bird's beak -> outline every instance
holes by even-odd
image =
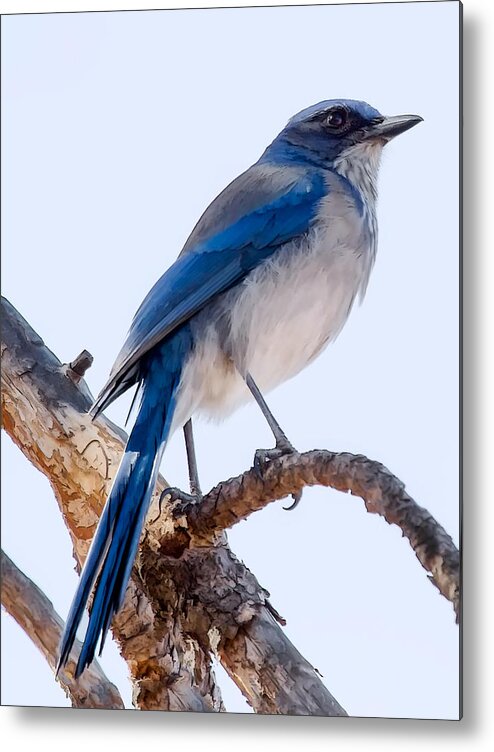
[[[372,124],[367,128],[365,138],[372,139],[381,139],[388,141],[423,121],[423,117],[416,115],[399,115],[385,117],[380,121]]]

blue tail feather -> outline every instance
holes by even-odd
[[[89,623],[76,669],[76,678],[92,662],[99,640],[101,653],[107,631],[114,615],[121,607],[136,554],[143,526],[155,485],[161,459],[169,434],[175,409],[177,392],[184,363],[191,346],[189,329],[185,325],[173,337],[150,352],[142,366],[140,403],[135,423],[128,441],[82,572],[78,588],[71,607],[61,642],[58,670],[65,664],[72,648],[85,607],[96,581],[94,597],[90,610]]]

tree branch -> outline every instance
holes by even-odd
[[[191,616],[192,629],[199,621],[206,625],[208,640],[227,672],[241,689],[258,713],[345,716],[346,712],[325,687],[315,669],[299,652],[276,623],[272,608],[267,600],[269,594],[259,584],[252,572],[242,565],[227,546],[218,545],[210,550],[206,549],[192,557],[188,552],[183,557],[185,562],[190,562],[189,594],[196,597],[201,606]]]
[[[27,577],[22,573],[2,549],[1,554],[2,604],[45,657],[53,672],[56,668],[58,647],[64,625],[63,621],[55,611],[52,604],[43,592]],[[77,639],[65,671],[60,672],[58,681],[75,708],[87,708],[123,709],[124,705],[118,690],[107,678],[96,659],[78,681],[73,679],[77,657],[81,644]]]
[[[282,457],[268,465],[261,479],[252,469],[213,488],[199,505],[159,504],[160,494],[167,485],[160,477],[123,609],[113,621],[113,630],[131,672],[138,707],[207,710],[223,708],[210,667],[210,652],[215,653],[256,712],[333,715],[346,714],[322,683],[313,667],[299,654],[276,622],[265,591],[245,566],[237,561],[227,545],[224,530],[277,498],[296,493],[306,485],[324,485],[362,497],[368,511],[382,515],[389,524],[397,524],[409,540],[421,564],[431,573],[431,580],[459,613],[459,555],[449,536],[437,522],[406,493],[404,485],[383,466],[362,456],[318,450]],[[81,376],[91,357],[84,351],[70,366],[63,366],[10,304],[2,299],[4,322],[2,348],[2,402],[5,428],[29,459],[50,479],[72,538],[78,563],[83,561],[123,447],[125,433],[104,418],[91,422],[86,413],[92,399]]]
[[[211,668],[211,653],[215,651],[253,708],[259,712],[332,715],[347,715],[318,677],[314,668],[299,654],[272,617],[273,608],[266,601],[268,595],[251,574],[231,553],[221,532],[211,535],[208,541],[194,539],[173,516],[167,504],[158,515],[158,498],[166,485],[160,477],[123,607],[111,627],[130,670],[137,707],[148,708],[219,710],[223,708]],[[122,450],[125,434],[104,417],[93,422],[86,413],[92,400],[83,379],[76,384],[69,367],[63,366],[37,335],[8,302],[2,298],[2,404],[5,429],[28,458],[49,478],[71,536],[78,563],[84,559]],[[310,688],[312,697],[298,687],[303,677],[302,687]]]
[[[459,553],[451,538],[427,510],[419,506],[405,491],[405,485],[384,466],[361,455],[331,452],[326,450],[314,450],[303,454],[295,453],[270,462],[262,478],[252,469],[237,477],[221,483],[210,491],[200,503],[177,509],[176,516],[185,515],[184,525],[192,536],[206,537],[235,524],[274,500],[298,493],[306,486],[319,485],[330,487],[362,498],[368,512],[380,514],[388,523],[397,525],[408,539],[420,563],[431,574],[430,579],[438,589],[452,604],[458,621],[460,604],[460,562]]]
[[[117,469],[126,434],[105,418],[94,423],[86,413],[93,401],[84,381],[72,377],[70,366],[63,366],[29,325],[6,299],[2,297],[2,426],[29,460],[48,477],[71,537],[78,570],[83,564],[114,474]],[[196,642],[181,632],[173,615],[153,612],[135,567],[122,608],[112,622],[112,632],[128,665],[134,690],[132,703],[140,709],[191,710],[204,712],[222,709],[220,693],[211,670],[211,659]]]

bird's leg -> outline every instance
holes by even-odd
[[[195,448],[193,436],[192,419],[189,419],[183,428],[185,441],[188,464],[190,492],[199,502],[202,498],[202,494],[200,486]]]
[[[163,500],[166,495],[170,495],[174,504],[173,515],[178,516],[184,513],[188,507],[202,500],[202,494],[200,486],[194,442],[193,437],[192,421],[190,418],[183,428],[188,465],[190,494],[188,494],[176,487],[165,488],[160,497],[159,504],[159,512],[161,515],[161,505]],[[177,504],[174,502],[181,502]]]
[[[275,439],[276,445],[273,450],[261,450],[267,452],[272,452],[273,456],[267,459],[273,459],[288,453],[295,451],[285,434],[271,412],[259,389],[251,376],[248,372],[246,378],[246,383],[266,419]]]
[[[254,461],[254,468],[259,476],[262,478],[263,469],[269,461],[273,460],[285,455],[296,452],[295,450],[271,412],[259,389],[253,379],[249,372],[244,379],[248,387],[261,410],[275,438],[275,447],[271,449],[258,449],[255,454]],[[290,510],[294,509],[301,499],[302,491],[292,495],[294,500],[292,505],[285,509]]]

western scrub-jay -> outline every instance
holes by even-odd
[[[253,396],[268,421],[275,437],[276,447],[263,453],[267,460],[293,449],[261,395],[294,375],[311,362],[340,331],[357,296],[363,297],[377,250],[376,183],[382,146],[423,119],[414,115],[385,117],[363,101],[332,100],[319,103],[295,115],[253,166],[234,180],[208,207],[193,230],[177,260],[156,283],[139,308],[107,382],[91,410],[94,417],[133,385],[138,384],[138,406],[135,422],[92,543],[69,614],[61,644],[59,668],[66,663],[86,604],[96,583],[87,631],[77,666],[77,677],[92,660],[99,639],[102,646],[113,616],[121,606],[167,440],[176,428],[184,427],[193,495],[200,496],[192,434],[192,414],[226,415]]]

